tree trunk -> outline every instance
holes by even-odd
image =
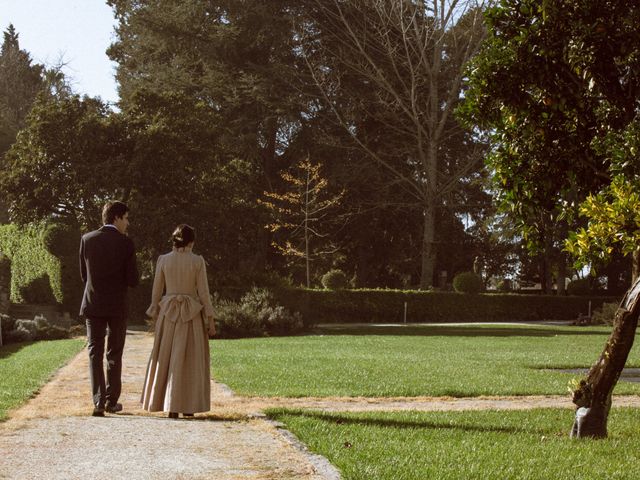
[[[434,236],[435,222],[435,208],[433,204],[429,205],[426,205],[423,211],[424,216],[422,250],[422,261],[420,287],[422,289],[429,289],[433,284],[433,277],[436,251],[435,250]]]
[[[640,279],[636,279],[624,297],[615,315],[613,330],[597,363],[592,366],[586,379],[582,381],[578,389],[573,392],[573,402],[579,407],[584,407],[583,415],[580,419],[576,418],[571,435],[580,438],[605,438],[607,434],[607,423],[609,410],[611,406],[611,395],[626,362],[629,353],[633,345],[635,333],[640,313]],[[636,261],[638,257],[634,252],[634,269],[638,267]]]

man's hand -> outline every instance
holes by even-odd
[[[213,319],[210,319],[209,322],[208,334],[209,338],[213,338],[215,336],[216,332],[215,323]]]

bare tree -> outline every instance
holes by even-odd
[[[265,226],[272,232],[286,231],[287,235],[281,242],[275,241],[271,244],[282,254],[293,259],[300,258],[305,260],[306,283],[308,289],[311,285],[311,263],[312,259],[335,253],[336,249],[327,239],[328,235],[323,228],[336,219],[331,214],[333,210],[339,203],[345,192],[330,196],[327,194],[328,181],[320,175],[321,164],[313,164],[308,158],[298,163],[291,171],[281,171],[280,175],[287,188],[285,192],[264,192],[265,199],[257,201],[265,206],[274,213],[275,221]],[[316,248],[312,250],[311,243],[314,238],[318,240],[323,239],[324,249]]]
[[[454,110],[462,95],[463,66],[476,52],[485,35],[481,1],[437,0],[312,0],[314,15],[300,26],[301,53],[307,62],[314,83],[324,98],[324,107],[332,109],[335,118],[358,148],[386,171],[390,182],[400,185],[420,207],[423,214],[423,228],[421,256],[421,289],[432,286],[436,253],[435,233],[437,209],[458,190],[471,173],[481,165],[483,148],[471,132],[465,131],[454,117]],[[346,87],[349,92],[360,91],[358,95],[346,98],[343,93]]]

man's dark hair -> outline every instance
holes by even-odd
[[[194,228],[186,224],[181,224],[177,226],[172,235],[172,242],[174,247],[178,248],[182,248],[188,245],[195,240],[195,232]]]
[[[130,210],[125,203],[118,201],[110,201],[105,204],[102,211],[102,218],[103,224],[113,224],[116,218],[122,218]]]

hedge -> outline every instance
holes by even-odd
[[[78,266],[77,253],[79,242],[79,232],[71,226],[57,223],[41,223],[24,226],[12,224],[0,225],[0,251],[8,257],[11,263],[10,300],[15,303],[60,304],[69,312],[76,313],[82,292]]]
[[[301,311],[305,325],[321,323],[394,323],[403,322],[404,302],[407,302],[407,321],[420,323],[489,321],[496,322],[517,321],[566,320],[576,319],[580,313],[587,314],[590,300],[592,312],[606,302],[618,302],[619,298],[607,296],[563,296],[508,294],[479,294],[471,295],[462,293],[384,290],[350,290],[336,291],[293,289],[281,289],[275,291],[277,301],[292,311]]]

